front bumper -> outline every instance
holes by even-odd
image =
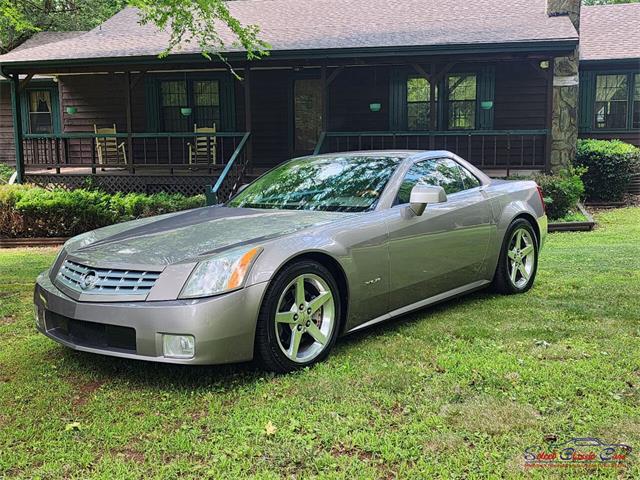
[[[38,330],[59,343],[77,350],[126,358],[180,364],[215,364],[252,360],[256,323],[262,299],[267,283],[261,283],[219,296],[202,299],[189,300],[92,303],[73,300],[56,287],[45,272],[38,277],[35,288],[34,301],[39,313],[37,325]],[[194,335],[195,339],[195,356],[187,360],[163,357],[162,334]]]

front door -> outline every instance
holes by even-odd
[[[312,153],[319,138],[322,127],[322,84],[320,79],[303,78],[305,79],[294,79],[293,105],[294,113],[294,143],[293,147],[295,156],[306,155]]]
[[[394,310],[454,289],[478,280],[486,255],[493,227],[491,207],[476,178],[477,184],[470,184],[463,177],[457,163],[449,159],[429,159],[415,164],[408,172],[399,190],[397,202],[400,206],[392,207],[397,213],[388,218],[390,273],[390,311]],[[442,186],[449,197],[445,203],[429,205],[421,216],[404,219],[401,211],[408,202],[411,189],[418,182]]]

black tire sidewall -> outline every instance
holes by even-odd
[[[322,361],[328,356],[338,336],[341,324],[342,305],[341,305],[338,285],[330,271],[319,263],[312,260],[301,260],[286,266],[274,277],[265,294],[259,314],[256,335],[256,358],[262,362],[268,369],[280,372],[287,372],[303,368]],[[275,317],[280,297],[287,285],[297,277],[304,274],[313,274],[322,278],[328,285],[334,298],[335,318],[335,324],[329,340],[323,351],[315,358],[307,362],[295,362],[289,359],[280,349],[275,330]]]

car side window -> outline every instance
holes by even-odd
[[[469,189],[479,187],[481,183],[476,176],[472,174],[469,170],[460,165],[459,166],[464,186],[465,189]]]
[[[458,164],[450,159],[430,159],[414,164],[408,171],[399,189],[395,203],[396,205],[409,203],[411,190],[418,183],[429,185],[441,186],[448,195],[464,190],[465,188]]]

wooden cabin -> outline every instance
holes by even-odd
[[[250,0],[230,3],[231,12],[243,23],[260,25],[262,38],[271,44],[270,56],[249,63],[244,52],[231,50],[225,53],[229,65],[205,59],[194,46],[186,45],[164,59],[157,58],[168,43],[168,33],[138,23],[138,11],[129,7],[89,32],[42,33],[0,58],[0,71],[6,80],[0,83],[0,161],[17,167],[19,181],[75,187],[91,182],[107,190],[196,193],[213,190],[218,198],[225,198],[241,184],[289,158],[316,153],[372,149],[446,149],[454,152],[491,174],[501,176],[562,168],[575,150],[575,139],[580,136],[617,137],[640,145],[640,38],[636,27],[640,21],[640,4],[582,8],[579,1],[541,0],[482,0],[477,2],[406,0],[272,0],[268,4]],[[619,74],[626,77],[626,123],[622,126],[620,93],[609,83],[620,83]],[[580,46],[580,78],[576,49]],[[607,47],[612,40],[619,48]]]

